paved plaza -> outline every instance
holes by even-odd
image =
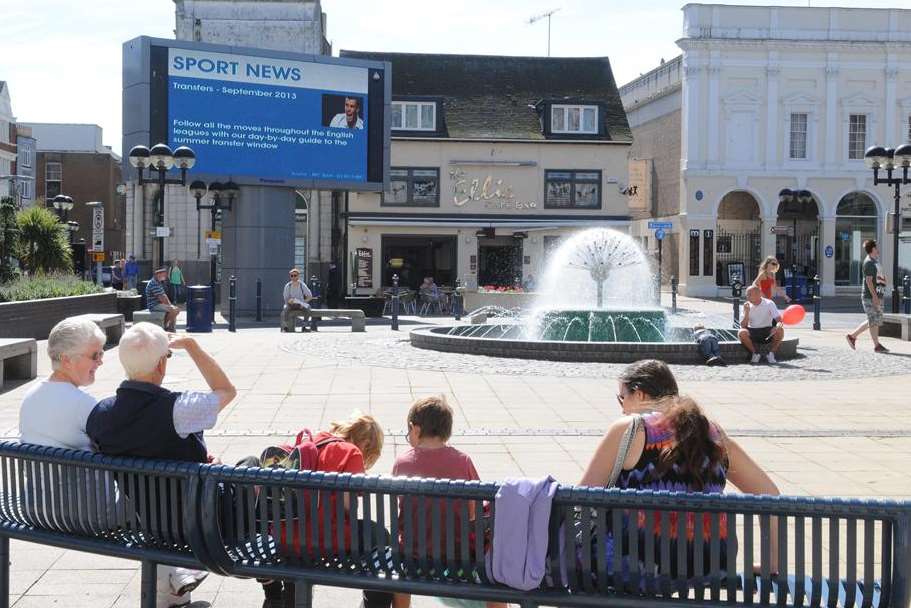
[[[222,412],[217,428],[207,434],[210,450],[228,463],[286,438],[302,428],[320,429],[357,408],[376,416],[387,431],[385,449],[372,473],[389,473],[395,456],[405,449],[405,413],[415,396],[444,393],[457,413],[452,443],[471,455],[483,479],[551,474],[564,483],[577,482],[604,429],[620,414],[615,397],[618,365],[553,363],[437,353],[410,348],[407,330],[427,321],[407,317],[398,333],[383,325],[369,325],[365,334],[353,334],[345,323],[322,326],[318,333],[279,334],[276,323],[243,323],[236,335],[221,329],[196,337],[219,361],[239,390],[238,399]],[[824,331],[812,332],[809,318],[791,333],[800,337],[800,358],[785,365],[740,365],[719,369],[691,366],[674,367],[683,391],[693,396],[768,471],[785,494],[911,498],[911,473],[906,466],[911,447],[911,409],[907,398],[911,384],[911,343],[885,338],[892,355],[873,355],[868,337],[860,338],[857,351],[850,351],[842,335],[862,317],[852,313],[824,314]],[[40,606],[95,607],[139,605],[139,564],[15,541],[12,546],[12,590],[18,607]],[[259,607],[262,595],[256,582],[212,577],[193,594],[195,607]],[[680,299],[681,312],[672,322],[730,327],[730,304]],[[0,396],[0,429],[6,439],[17,436],[19,403],[29,384],[14,385]],[[169,363],[169,388],[204,388],[204,383],[185,353],[177,350]],[[98,397],[112,393],[124,375],[115,350],[108,351],[91,392]],[[316,606],[356,605],[360,599],[357,591],[317,588]],[[40,344],[39,377],[49,372],[44,343]],[[415,601],[418,606],[436,605],[435,600],[422,598]],[[428,322],[443,324],[453,321],[436,318]]]

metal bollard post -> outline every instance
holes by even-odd
[[[733,329],[740,329],[740,300],[743,284],[739,281],[735,280],[731,286],[733,306]]]
[[[256,287],[256,321],[261,323],[262,319],[262,282],[260,278],[257,278]]]
[[[310,289],[312,297],[311,304],[311,308],[320,307],[321,297],[321,284],[319,279],[316,275],[312,275],[310,281]],[[310,329],[315,332],[318,331],[318,326],[319,318],[311,315],[310,325]]]
[[[399,330],[398,313],[399,315],[399,278],[398,274],[394,274],[392,278],[393,285],[392,294],[392,311],[391,328],[394,332]]]
[[[903,295],[904,315],[911,315],[911,276],[905,275],[903,279]]]
[[[813,289],[812,296],[813,300],[814,316],[813,329],[817,331],[821,330],[821,301],[822,299],[820,293],[820,279],[818,274],[813,277]]]
[[[672,276],[671,281],[672,308],[672,314],[677,314],[677,298],[678,286],[679,282],[676,276]]]
[[[236,277],[232,275],[229,280],[229,332],[236,332]]]
[[[798,303],[800,300],[798,292],[798,286],[797,271],[798,267],[797,264],[793,264],[791,270],[791,292],[790,296],[793,302]]]
[[[455,290],[453,294],[453,309],[454,319],[458,321],[461,319],[461,281],[457,277],[455,284]]]

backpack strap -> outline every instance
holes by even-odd
[[[314,446],[315,445],[319,451],[319,449],[328,445],[332,443],[340,442],[344,442],[345,440],[339,437],[332,436],[323,439],[318,442],[314,442]]]

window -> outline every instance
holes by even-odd
[[[389,189],[383,194],[382,205],[387,206],[439,206],[439,168],[390,168],[390,174]]]
[[[53,162],[47,161],[45,168],[45,178],[46,182],[45,193],[45,200],[49,200],[60,194],[62,190],[61,184],[62,180],[62,164],[59,162]]]
[[[391,129],[396,130],[436,131],[436,102],[392,102],[392,112]]]
[[[547,170],[545,174],[545,208],[592,208],[596,209],[601,207],[600,193],[601,171],[569,171]]]
[[[32,150],[29,148],[24,148],[19,151],[17,159],[21,166],[27,168],[32,168]]]
[[[553,105],[551,109],[551,133],[587,133],[594,134],[598,133],[598,106],[558,105]]]
[[[866,132],[867,116],[864,114],[850,114],[849,119],[848,148],[848,158],[854,160],[863,160],[866,148]]]
[[[807,159],[807,118],[809,116],[805,113],[791,113],[790,118],[790,153],[789,155],[791,159]]]
[[[32,200],[32,186],[31,182],[27,180],[24,180],[19,183],[20,198],[24,200]]]
[[[907,141],[911,142],[911,115],[909,115],[908,118],[908,125],[906,141]]]

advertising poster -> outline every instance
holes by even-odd
[[[170,48],[168,52],[168,139],[173,147],[186,144],[197,153],[197,172],[255,176],[267,179],[322,179],[352,181],[367,181],[367,139],[368,69],[362,68]]]
[[[356,251],[356,279],[358,288],[373,288],[373,250],[368,248],[358,248]]]

